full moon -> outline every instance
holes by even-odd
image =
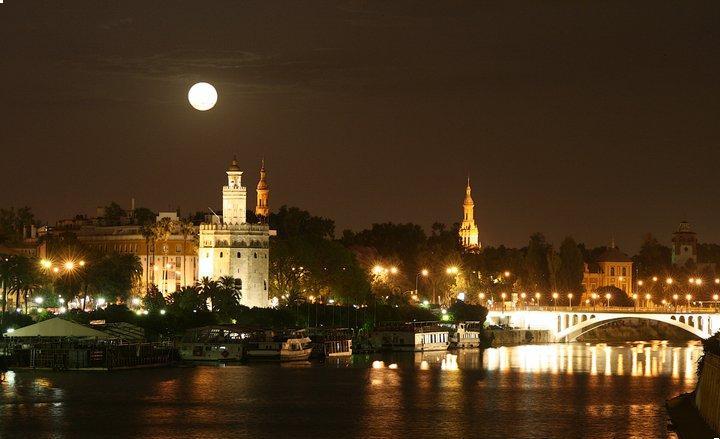
[[[192,107],[200,111],[206,111],[212,109],[216,104],[218,96],[216,89],[211,84],[204,82],[195,83],[189,90],[188,95],[188,100]]]

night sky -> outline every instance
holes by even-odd
[[[337,220],[338,230],[367,228],[372,222],[459,222],[466,175],[471,176],[482,243],[524,246],[530,233],[540,230],[557,243],[566,233],[589,245],[608,244],[612,235],[623,249],[636,250],[644,233],[651,232],[667,243],[681,218],[689,219],[703,242],[720,242],[720,175],[720,2],[534,1],[528,2],[212,1],[54,1],[6,0],[0,7],[0,206],[31,205],[39,218],[48,221],[88,212],[112,199],[128,207],[132,196],[140,205],[159,210],[180,206],[182,213],[219,207],[225,168],[237,153],[252,206],[260,159],[266,158],[273,208],[288,203]],[[220,94],[218,105],[208,113],[195,112],[186,101],[187,90],[197,80],[213,83]]]

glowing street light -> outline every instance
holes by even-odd
[[[44,299],[41,297],[36,297],[34,300],[34,302],[38,305],[42,304]]]
[[[505,275],[503,276],[507,278],[511,276],[511,272],[506,270],[503,274]]]
[[[383,274],[384,270],[382,266],[378,265],[375,265],[372,270],[372,274],[380,276],[379,275]]]
[[[447,274],[452,275],[458,274],[459,270],[457,266],[449,266],[451,267],[447,267],[446,272]]]
[[[78,264],[80,267],[84,267],[86,263],[84,260],[80,260]]]
[[[608,292],[605,296],[605,297],[607,301],[607,306],[610,307],[610,301],[612,297],[613,296],[609,293]]]
[[[650,301],[652,297],[651,294],[646,294],[645,297],[646,303],[646,307],[650,308]]]
[[[559,296],[557,292],[553,292],[555,293],[552,293],[552,297],[554,301],[554,308],[558,307],[557,306],[557,300]]]
[[[691,302],[690,304],[690,302],[692,298],[692,296],[691,294],[687,294],[685,297],[687,301],[688,312],[690,309]]]
[[[572,293],[568,293],[567,296],[569,304],[569,307],[572,308],[572,303],[573,295]]]
[[[52,266],[52,262],[48,259],[42,259],[40,262],[41,266],[45,269],[50,269]]]
[[[672,285],[673,283],[673,279],[670,277],[668,277],[665,281],[667,285]]]
[[[657,282],[658,278],[657,276],[653,276],[652,279],[653,282]]]
[[[536,291],[535,296],[537,303],[537,305],[540,306],[540,303],[541,295],[538,291],[537,293]]]
[[[637,308],[638,294],[633,294],[632,296],[634,303],[634,310],[637,311]]]
[[[398,269],[397,267],[393,266],[391,266],[389,270],[390,272],[390,274],[397,274],[399,270]]]

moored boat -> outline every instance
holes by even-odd
[[[481,347],[482,339],[481,341],[483,323],[478,321],[465,321],[457,324],[457,327],[450,337],[450,347],[459,349],[470,348],[476,348]]]
[[[447,350],[449,343],[449,332],[447,328],[439,325],[437,322],[410,322],[406,323],[390,322],[379,325],[373,332],[373,345],[378,347],[382,350],[391,351],[404,351],[419,352]]]
[[[327,329],[323,328],[310,328],[309,333],[311,339],[312,353],[312,357],[317,358],[333,357],[348,356],[352,355],[353,351],[352,345],[353,333],[352,329],[340,328]]]
[[[238,361],[242,359],[243,351],[243,341],[250,336],[250,332],[236,325],[212,325],[203,327],[190,329],[183,336],[175,345],[179,352],[181,359],[187,361],[206,361],[210,362],[219,361]]]
[[[261,333],[256,333],[245,342],[243,350],[243,359],[251,361],[255,360],[268,361],[305,361],[309,359],[312,350],[311,339],[306,335],[304,330],[294,330],[281,333],[276,333],[273,331],[265,331]]]

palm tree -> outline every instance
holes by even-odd
[[[185,286],[186,284],[186,258],[187,250],[186,248],[189,235],[194,239],[196,234],[195,228],[193,224],[190,220],[186,219],[180,219],[176,224],[178,232],[183,236],[183,257],[182,280],[182,285]]]
[[[0,283],[2,283],[2,313],[4,314],[7,310],[7,303],[8,291],[11,285],[11,279],[13,271],[14,257],[10,256],[0,255]]]
[[[153,226],[154,237],[153,250],[153,265],[155,265],[155,249],[158,241],[162,241],[166,243],[172,231],[172,219],[165,217],[156,222]],[[166,274],[165,270],[165,266],[163,264],[163,281],[165,280]],[[163,250],[164,255],[167,255],[167,249],[164,245]],[[153,283],[155,283],[154,274],[154,268],[153,271]],[[166,290],[166,287],[163,283],[163,290]]]
[[[199,295],[206,303],[209,299],[210,304],[210,308],[211,312],[214,309],[216,300],[220,289],[218,282],[207,277],[204,277],[196,283],[196,288]]]
[[[155,238],[155,233],[153,225],[143,225],[140,230],[141,233],[145,240],[146,248],[145,279],[146,289],[148,292],[150,288],[149,275],[150,246],[150,242],[154,242]],[[154,243],[153,247],[154,250]]]

